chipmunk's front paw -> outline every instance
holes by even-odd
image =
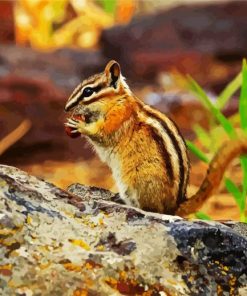
[[[80,125],[80,121],[76,119],[70,118],[69,118],[65,124],[65,126],[69,127],[73,130],[70,132],[74,133],[79,132]]]
[[[85,124],[81,117],[80,119],[74,118],[69,118],[65,124],[65,130],[68,136],[75,138],[83,134],[84,126]]]

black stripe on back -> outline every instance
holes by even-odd
[[[169,119],[173,124],[176,129],[176,130],[178,134],[181,138],[183,142],[185,148],[186,158],[187,156],[186,162],[188,163],[186,163],[188,167],[188,171],[190,167],[190,166],[188,154],[187,145],[184,138],[181,133],[175,121],[170,118]],[[184,199],[187,199],[186,192],[187,185],[189,181],[189,173],[187,172],[186,178],[184,184],[183,192],[184,196]]]
[[[177,152],[178,157],[179,161],[179,186],[177,198],[177,204],[179,205],[185,198],[184,186],[185,178],[184,173],[185,175],[183,160],[182,153],[178,142],[175,136],[166,123],[154,113],[151,112],[145,109],[143,109],[150,117],[154,118],[160,123],[164,130],[168,135],[171,140],[176,152]]]
[[[166,167],[166,172],[172,184],[173,184],[174,180],[174,174],[172,165],[171,161],[171,157],[167,149],[161,136],[159,135],[154,127],[150,127],[150,132],[151,130],[152,137],[156,143],[163,157],[164,163]]]

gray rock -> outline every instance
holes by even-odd
[[[129,23],[125,25],[114,26],[103,31],[101,38],[102,50],[105,57],[118,60],[122,66],[123,71],[127,77],[141,80],[152,81],[157,77],[157,73],[166,72],[175,68],[185,74],[189,74],[196,77],[193,71],[196,63],[200,63],[200,75],[203,71],[203,68],[207,66],[209,62],[209,56],[221,62],[227,62],[232,66],[234,62],[241,64],[241,60],[245,57],[247,44],[246,33],[247,18],[246,20],[247,5],[246,1],[234,1],[212,1],[209,3],[203,3],[187,5],[182,5],[166,10],[142,16],[136,17]],[[188,64],[188,59],[194,62]]]
[[[146,212],[110,201],[114,194],[107,195],[107,191],[101,191],[106,200],[95,198],[95,192],[100,190],[79,186],[82,197],[75,195],[75,189],[73,194],[60,189],[53,185],[29,175],[13,167],[0,166],[0,295],[217,295],[246,295],[247,279],[247,241],[243,230],[234,229],[239,224],[229,227],[221,223],[200,221],[187,221],[175,216],[169,216]]]

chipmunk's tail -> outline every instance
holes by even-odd
[[[188,199],[181,203],[179,207],[175,213],[180,216],[185,216],[189,214],[193,213],[199,209],[202,205],[215,191],[219,186],[222,179],[225,171],[227,167],[234,158],[241,155],[247,154],[247,138],[243,139],[239,139],[231,140],[227,142],[221,147],[212,160],[209,165],[206,176],[201,185],[198,191]]]

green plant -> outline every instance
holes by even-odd
[[[238,74],[226,87],[218,97],[215,103],[211,101],[206,93],[195,80],[190,77],[188,79],[188,84],[189,88],[196,96],[209,112],[211,116],[210,127],[209,131],[204,130],[201,126],[198,125],[194,126],[194,131],[202,146],[212,155],[216,150],[215,145],[211,145],[215,138],[219,141],[220,137],[214,136],[220,133],[224,132],[229,138],[234,139],[239,135],[247,136],[247,67],[246,62],[244,59],[241,73]],[[229,178],[225,178],[225,186],[229,193],[233,196],[240,211],[240,220],[243,222],[247,222],[247,216],[245,215],[247,190],[247,156],[241,156],[240,160],[242,172],[242,181],[240,186],[238,186]],[[240,88],[239,108],[238,113],[231,118],[226,118],[221,110],[222,110],[231,98]],[[201,160],[207,163],[209,162],[208,156],[190,141],[187,141],[188,149],[193,153]],[[196,216],[201,219],[211,219],[207,215],[201,212],[197,212]],[[239,132],[235,126],[236,120],[240,125],[240,130]]]
[[[117,0],[98,0],[98,1],[102,6],[105,11],[106,12],[112,14],[114,14],[116,10],[117,2]]]

